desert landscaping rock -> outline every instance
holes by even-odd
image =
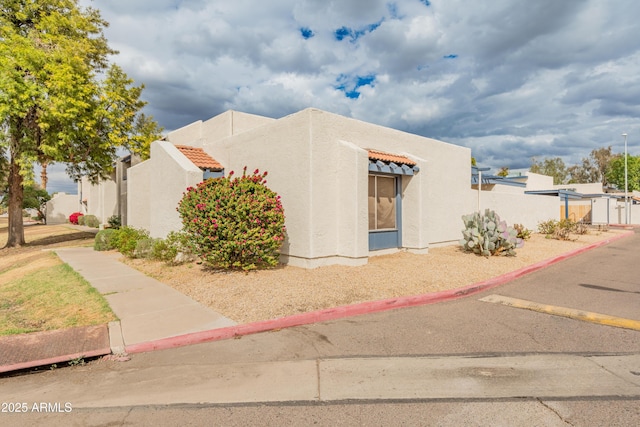
[[[626,231],[611,230],[604,232],[594,231],[585,235],[575,236],[569,241],[561,241],[547,238],[543,235],[534,234],[517,253],[515,257],[496,256],[487,258],[464,252],[456,245],[432,248],[428,254],[418,255],[405,252],[371,257],[367,265],[358,267],[336,266],[321,267],[311,270],[287,266],[247,273],[235,271],[210,271],[195,263],[178,266],[168,266],[163,263],[144,260],[123,260],[128,264],[155,278],[238,323],[246,323],[271,319],[328,308],[396,297],[418,295],[458,288],[495,277],[621,234]]]

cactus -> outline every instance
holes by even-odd
[[[462,231],[463,237],[460,242],[464,250],[488,257],[492,255],[497,255],[516,256],[515,249],[522,247],[524,243],[523,239],[517,237],[518,233],[513,227],[509,227],[505,221],[500,220],[499,216],[492,210],[486,209],[483,216],[478,212],[461,217],[465,225],[465,230]]]

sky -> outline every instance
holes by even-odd
[[[167,131],[232,110],[278,118],[311,107],[470,148],[480,167],[526,169],[533,158],[561,157],[567,166],[579,163],[595,149],[612,145],[614,154],[624,152],[623,132],[628,134],[628,153],[640,155],[640,3],[636,0],[493,0],[489,1],[441,0],[80,0],[80,6],[97,8],[110,26],[104,30],[111,47],[120,52],[110,59],[145,89],[142,98],[149,103],[144,109]],[[50,173],[50,191],[74,192],[74,184],[64,177],[64,168],[59,166]]]

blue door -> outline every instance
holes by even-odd
[[[401,213],[400,180],[398,176],[392,175],[369,175],[368,194],[369,228],[369,250],[375,250],[401,247]]]

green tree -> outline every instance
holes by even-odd
[[[24,188],[22,209],[35,209],[38,213],[39,219],[44,221],[46,224],[46,203],[51,199],[51,195],[44,189],[37,185],[26,185]],[[8,202],[8,194],[5,194],[0,200],[0,206],[6,209]]]
[[[608,185],[607,175],[613,155],[611,146],[592,150],[589,157],[582,159],[582,164],[572,166],[567,169],[569,176],[569,183],[594,183],[601,182],[604,186]]]
[[[625,185],[625,168],[624,155],[619,155],[614,157],[610,164],[610,168],[607,174],[608,181],[619,189],[624,191]],[[627,155],[627,186],[629,191],[640,190],[640,156],[635,156]]]
[[[582,165],[576,165],[570,166],[567,170],[569,175],[569,179],[568,183],[594,183],[600,181],[600,175],[597,167],[593,164],[589,158],[582,158]]]
[[[532,163],[530,168],[530,172],[549,176],[553,177],[553,181],[554,185],[565,184],[567,179],[568,172],[564,163],[560,157],[554,158],[545,158],[541,163],[534,158],[532,158]]]
[[[501,167],[499,173],[498,171],[497,176],[506,177],[509,175],[509,168],[507,167]]]
[[[24,187],[23,209],[35,209],[38,213],[38,219],[42,221],[46,224],[46,203],[51,199],[51,195],[43,188],[36,185]]]
[[[24,197],[24,175],[32,171],[35,163],[43,165],[59,162],[67,163],[67,171],[73,179],[85,174],[94,181],[109,174],[118,147],[128,147],[136,131],[135,123],[139,112],[145,103],[139,99],[144,86],[133,86],[133,81],[116,65],[108,66],[107,57],[117,52],[110,49],[102,31],[108,25],[94,8],[80,8],[76,0],[3,0],[0,9],[0,130],[4,135],[0,148],[1,154],[8,157],[8,190],[9,232],[7,247],[24,245],[24,232],[21,213]]]
[[[130,139],[129,148],[132,153],[140,156],[143,161],[150,157],[150,146],[153,141],[159,140],[162,136],[163,128],[158,125],[153,119],[154,118],[141,113],[137,118],[134,129],[136,134]]]
[[[590,156],[598,170],[600,183],[601,181],[604,187],[609,184],[607,176],[610,168],[611,162],[614,157],[612,153],[612,148],[613,147],[609,146],[605,148],[596,149],[592,150]]]

